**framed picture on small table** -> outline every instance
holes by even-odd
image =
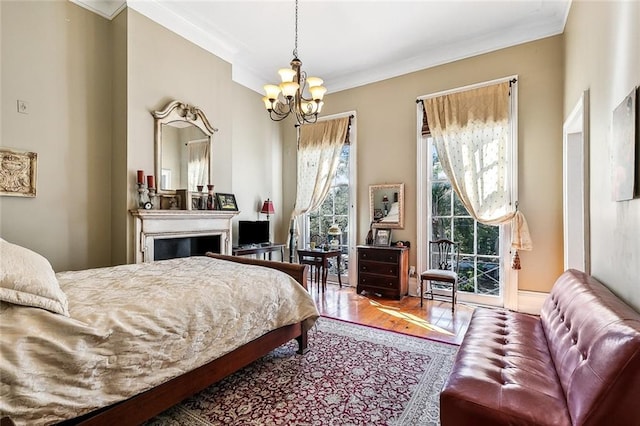
[[[375,232],[374,242],[373,245],[376,246],[390,246],[391,240],[391,230],[389,229],[376,229]]]

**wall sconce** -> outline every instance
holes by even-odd
[[[261,211],[259,212],[267,215],[267,220],[269,220],[269,216],[275,214],[275,211],[273,203],[270,199],[268,199],[264,201]]]

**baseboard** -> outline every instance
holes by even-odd
[[[418,285],[418,281],[417,276],[416,276],[411,277],[410,275],[408,282],[408,295],[411,296],[419,297]]]
[[[539,315],[543,304],[549,293],[539,292],[518,290],[518,312],[526,313],[530,314]]]

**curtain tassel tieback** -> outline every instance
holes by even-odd
[[[519,255],[517,250],[513,250],[512,260],[511,264],[511,268],[515,270],[519,270],[521,269],[521,265]]]

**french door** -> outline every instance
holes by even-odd
[[[460,252],[458,277],[459,281],[458,286],[459,298],[491,305],[502,305],[501,248],[501,241],[504,230],[502,226],[494,226],[481,224],[472,218],[452,188],[449,180],[442,170],[437,153],[430,137],[426,140],[430,151],[429,177],[425,183],[428,190],[430,200],[428,236],[430,240],[449,239],[459,243]]]
[[[342,251],[340,268],[342,283],[347,285],[351,282],[355,282],[355,278],[349,279],[355,272],[350,265],[350,259],[355,259],[356,232],[355,205],[356,195],[355,191],[356,171],[356,121],[355,112],[350,112],[352,116],[349,137],[349,143],[344,145],[341,152],[337,170],[327,197],[319,208],[304,215],[302,235],[300,241],[300,247],[308,247],[312,241],[316,243],[329,243],[333,238],[338,239],[338,245]],[[337,282],[337,270],[336,259],[331,259],[328,280]],[[336,224],[343,233],[339,236],[328,236],[329,227]],[[324,119],[335,119],[345,114],[324,117]]]
[[[517,273],[510,268],[511,259],[510,244],[511,225],[507,224],[496,226],[482,224],[473,219],[457,196],[443,170],[431,137],[422,135],[422,123],[423,113],[422,106],[418,104],[417,111],[417,137],[418,167],[417,256],[418,270],[426,269],[428,265],[428,241],[444,237],[460,243],[459,286],[458,300],[481,304],[511,308],[517,308]],[[509,106],[508,134],[506,144],[506,156],[495,161],[506,161],[509,176],[511,199],[517,200],[518,153],[517,146],[517,84],[513,84],[510,89]],[[422,99],[458,92],[507,81],[517,82],[516,76],[424,96]]]

